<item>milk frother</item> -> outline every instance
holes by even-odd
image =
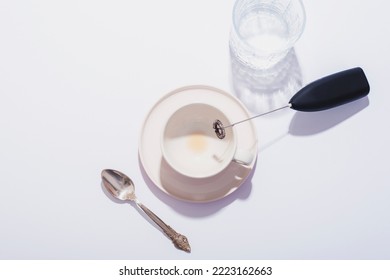
[[[300,90],[292,97],[287,105],[269,111],[231,124],[225,125],[218,119],[214,121],[213,128],[218,138],[222,139],[226,136],[225,128],[234,126],[252,119],[281,110],[286,108],[290,108],[298,111],[311,112],[324,110],[336,107],[359,99],[368,95],[370,88],[367,78],[362,68],[357,67],[351,69],[345,70],[319,79],[307,85]]]

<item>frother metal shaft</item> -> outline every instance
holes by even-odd
[[[289,104],[282,107],[277,108],[267,112],[257,115],[251,117],[234,123],[232,124],[227,125],[222,127],[223,128],[233,127],[233,126],[250,120],[255,118],[259,117],[275,112],[286,108],[290,108],[291,106],[291,104]]]

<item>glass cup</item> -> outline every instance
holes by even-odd
[[[241,63],[254,69],[266,69],[271,67],[284,58],[300,37],[304,29],[305,23],[305,14],[304,7],[301,0],[237,0],[233,9],[233,20],[230,36],[230,47],[233,54]]]

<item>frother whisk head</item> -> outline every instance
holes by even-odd
[[[226,135],[226,133],[223,125],[221,121],[217,119],[218,120],[215,120],[213,124],[213,128],[216,134],[219,139],[224,139],[224,138]]]

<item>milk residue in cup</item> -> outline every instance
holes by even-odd
[[[219,170],[224,160],[226,150],[229,150],[223,142],[211,131],[211,133],[207,133],[203,131],[196,131],[190,133],[166,139],[165,147],[171,163],[172,163],[186,173],[190,173],[197,177],[202,176],[202,174],[214,173],[214,170]]]
[[[200,153],[205,151],[206,150],[208,145],[207,142],[206,136],[202,133],[193,133],[193,134],[188,136],[187,143],[189,149],[196,153]]]

